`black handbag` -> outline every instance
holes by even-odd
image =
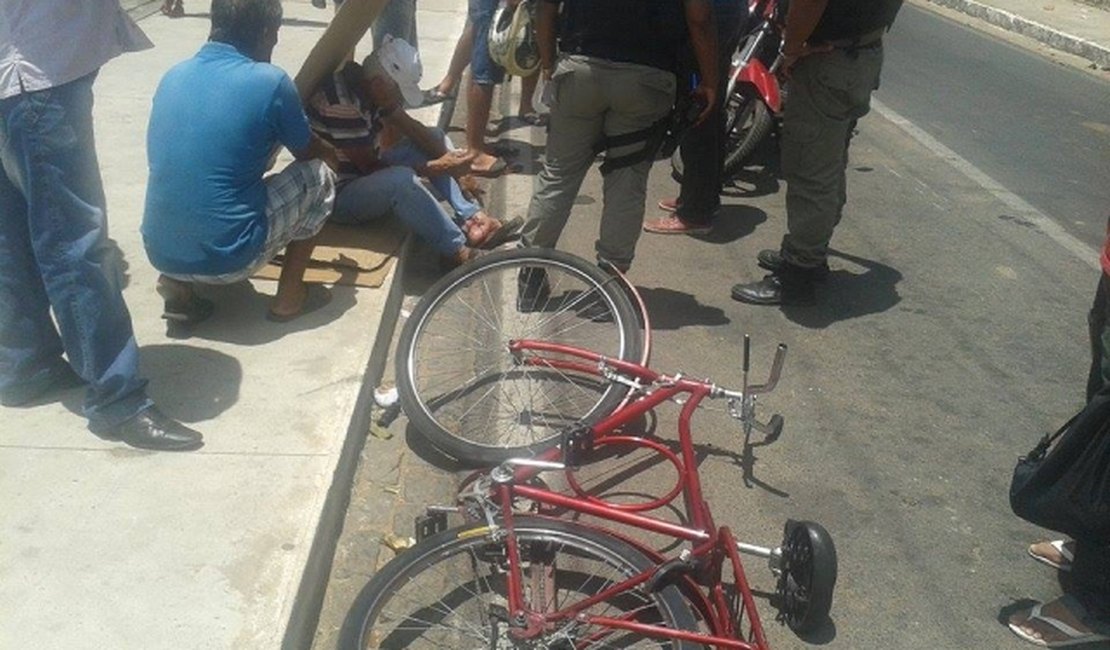
[[[1110,539],[1110,393],[1104,392],[1095,395],[1084,408],[1055,433],[1044,437],[1029,454],[1020,458],[1014,470],[1009,494],[1012,511],[1021,518],[1037,525],[1069,535],[1076,539],[1099,540]]]

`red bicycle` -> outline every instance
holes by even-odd
[[[774,390],[783,366],[786,348],[779,345],[767,383],[748,385],[750,347],[745,337],[742,388],[734,391],[705,381],[658,373],[644,365],[559,341],[522,337],[503,338],[508,328],[567,337],[581,328],[607,324],[623,334],[632,307],[619,278],[562,252],[526,250],[494,254],[440,282],[410,318],[398,357],[399,369],[420,367],[421,332],[450,312],[460,319],[452,334],[470,364],[501,368],[489,360],[481,329],[495,330],[510,368],[491,380],[484,374],[444,392],[455,400],[506,414],[524,432],[538,422],[543,436],[564,417],[562,405],[592,404],[587,419],[565,427],[536,457],[504,459],[494,470],[471,476],[453,506],[432,507],[417,523],[418,544],[390,561],[360,592],[341,629],[341,648],[420,648],[546,649],[637,647],[765,649],[769,646],[739,554],[765,558],[778,579],[773,601],[779,619],[797,631],[809,631],[826,620],[831,604],[837,568],[835,546],[825,529],[812,522],[787,522],[782,544],[774,549],[740,542],[728,527],[717,527],[702,493],[690,421],[704,399],[724,399],[743,426],[746,445],[754,429],[776,438],[782,429],[781,416],[762,423],[755,418],[755,396]],[[641,447],[666,459],[679,477],[667,494],[638,503],[611,503],[583,488],[575,469],[607,447]],[[667,400],[684,400],[678,423],[678,453],[659,440],[616,433]],[[532,396],[495,407],[486,401],[496,385],[517,383],[510,394],[536,379]],[[554,377],[573,387],[589,385],[588,398],[569,402],[540,395],[538,387],[551,388]],[[647,531],[679,541],[683,549],[671,557],[636,539],[629,531]],[[684,517],[677,523],[643,513],[669,505],[682,494]],[[435,406],[447,401],[413,393],[410,383],[408,400],[428,405],[440,424],[450,424]],[[570,494],[547,488],[543,472],[563,471]],[[622,336],[609,341],[622,353],[649,348]],[[578,512],[606,523],[589,524],[557,518],[557,512]],[[621,387],[618,406],[599,410],[615,386]],[[447,530],[447,514],[460,513],[468,523]],[[552,280],[553,271],[565,272],[579,287]],[[536,269],[543,269],[547,290],[537,292]],[[519,437],[505,440],[518,448]]]

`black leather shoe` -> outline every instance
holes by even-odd
[[[759,305],[810,305],[816,302],[816,294],[812,272],[785,265],[783,269],[765,276],[760,282],[733,285],[731,292],[732,298],[739,301]]]
[[[767,270],[774,272],[782,268],[784,261],[780,251],[776,249],[762,249],[757,256],[758,265]],[[829,275],[830,271],[828,264],[826,262],[821,265],[810,270],[814,275],[814,279],[819,280],[823,280]]]
[[[104,438],[121,441],[135,448],[165,451],[190,451],[203,447],[203,437],[201,433],[187,427],[163,414],[160,410],[153,406],[146,409],[112,429],[102,434]]]

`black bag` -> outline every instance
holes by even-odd
[[[1095,395],[1083,409],[1054,434],[1045,436],[1029,454],[1020,458],[1014,470],[1010,490],[1010,505],[1015,514],[1027,521],[1080,539],[1095,540],[1110,539],[1110,393],[1104,392]]]

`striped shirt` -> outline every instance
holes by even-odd
[[[378,137],[384,125],[382,121],[383,111],[373,104],[367,105],[348,88],[340,73],[336,72],[322,82],[320,89],[309,100],[306,110],[310,126],[318,135],[336,147],[340,165],[338,176],[340,185],[364,174],[348,156],[345,149],[372,147],[374,159],[378,157]]]

